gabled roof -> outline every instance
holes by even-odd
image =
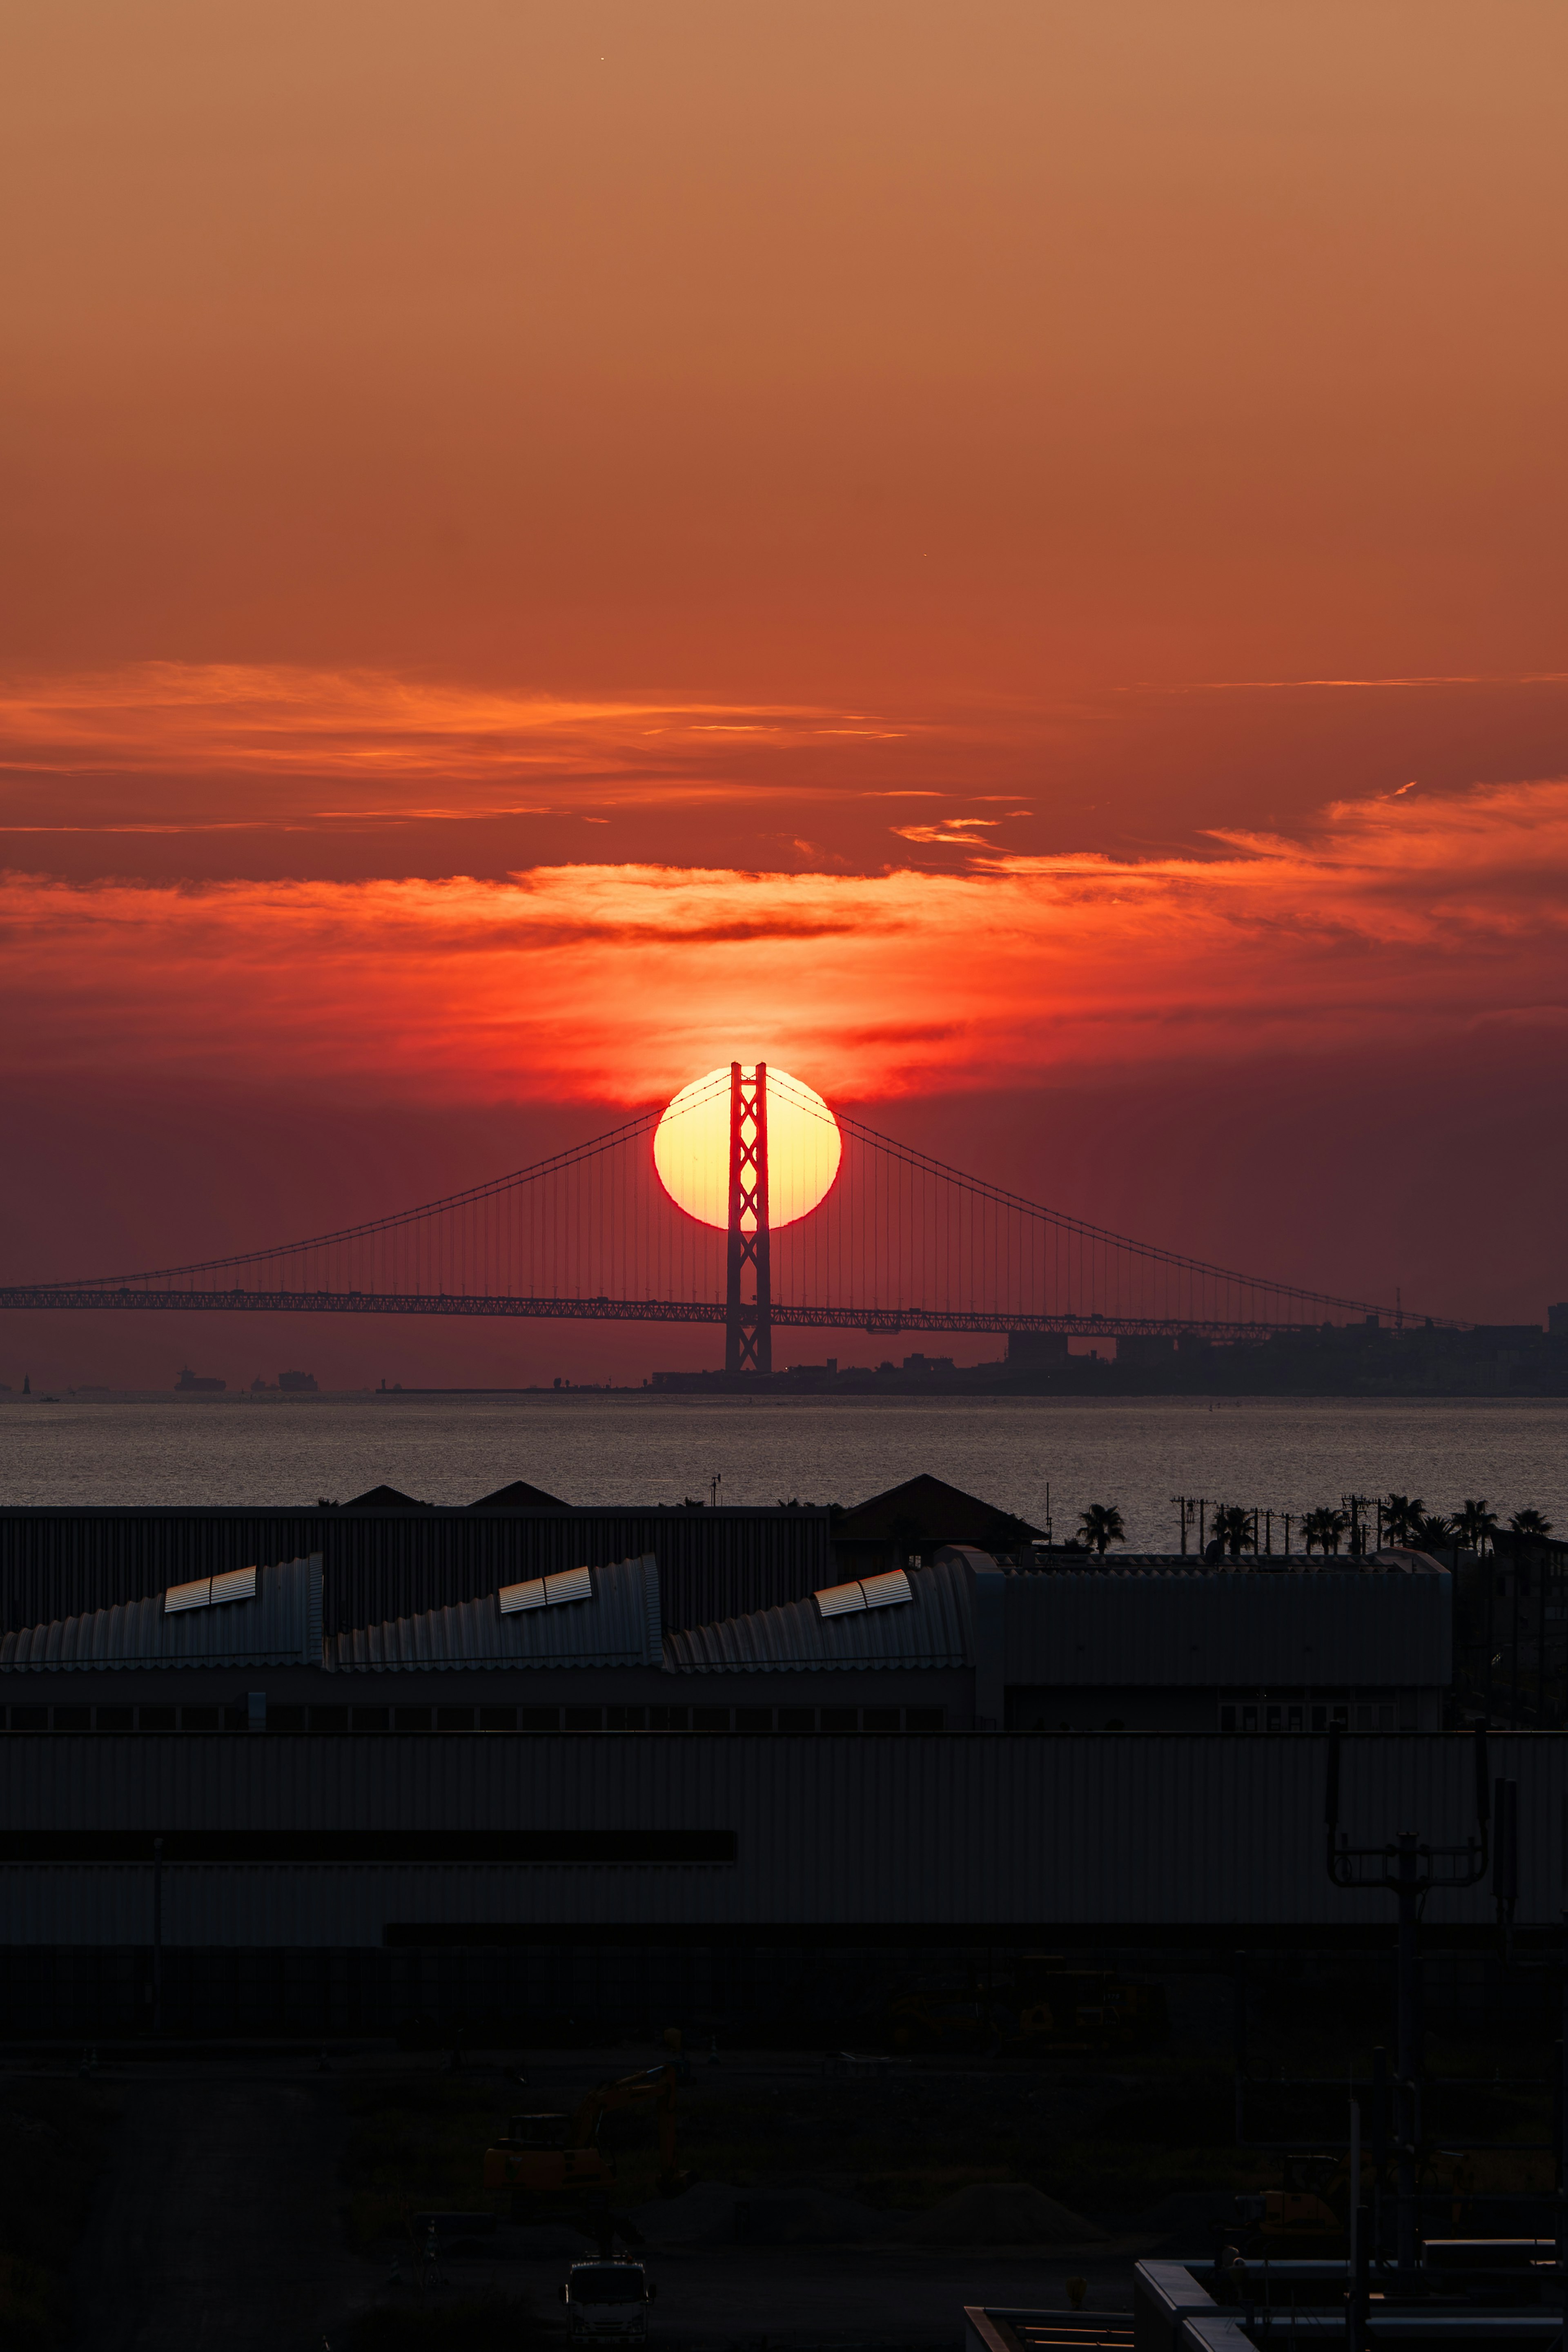
[[[907,1534],[914,1541],[966,1544],[989,1550],[1014,1549],[1021,1529],[1026,1538],[1041,1533],[1018,1517],[927,1474],[922,1474],[847,1509],[833,1521],[832,1539],[877,1538],[889,1539]]]
[[[490,1509],[555,1508],[570,1507],[559,1499],[520,1478],[471,1503],[467,1507],[474,1510]]]
[[[658,1665],[662,1656],[659,1581],[655,1559],[652,1554],[592,1570],[591,1599],[502,1615],[497,1592],[405,1618],[329,1634],[323,1646],[322,1663],[329,1673],[549,1667],[570,1668]]]
[[[383,1483],[340,1507],[344,1509],[427,1509],[432,1507],[429,1504],[412,1497]]]
[[[0,1640],[0,1674],[153,1667],[319,1665],[322,1647],[321,1557],[259,1567],[255,1598],[166,1612],[162,1593],[54,1622],[8,1632]]]
[[[664,1664],[669,1673],[962,1667],[968,1662],[970,1613],[967,1571],[960,1562],[943,1562],[931,1569],[909,1569],[910,1603],[823,1618],[814,1598],[671,1634],[664,1643]]]

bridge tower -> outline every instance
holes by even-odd
[[[770,1246],[766,1064],[758,1064],[748,1081],[739,1062],[731,1065],[727,1257],[726,1372],[771,1372]],[[754,1230],[745,1232],[742,1220],[750,1213]],[[749,1286],[743,1279],[747,1265],[752,1269]],[[742,1293],[748,1286],[752,1295],[748,1300]]]

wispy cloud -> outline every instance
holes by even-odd
[[[1505,688],[1568,684],[1568,671],[1521,672],[1413,673],[1398,675],[1328,677],[1321,677],[1160,682],[1146,681],[1113,689],[1119,694],[1159,696],[1366,690],[1385,690],[1445,687]]]
[[[751,744],[795,742],[817,734],[897,740],[903,727],[860,720],[819,706],[753,706],[651,697],[579,698],[511,693],[364,670],[332,671],[285,666],[149,663],[110,672],[0,681],[0,772],[279,778],[485,781],[525,772],[609,778],[643,771],[655,744],[661,763],[687,745],[729,737]]]

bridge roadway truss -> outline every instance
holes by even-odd
[[[122,1286],[16,1286],[0,1288],[0,1309],[147,1310],[273,1313],[340,1313],[725,1325],[728,1310],[724,1301],[549,1297],[457,1293],[393,1293],[238,1289],[180,1291]],[[1300,1333],[1318,1327],[1304,1323],[1035,1314],[915,1307],[883,1308],[774,1304],[769,1314],[773,1326],[864,1332],[869,1336],[952,1332],[1037,1333],[1093,1338],[1188,1336],[1225,1342],[1260,1340],[1278,1333]]]

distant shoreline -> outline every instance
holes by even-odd
[[[939,1383],[909,1381],[896,1385],[762,1384],[753,1388],[730,1388],[716,1381],[679,1387],[581,1383],[568,1386],[362,1388],[298,1394],[183,1393],[163,1390],[36,1391],[28,1395],[0,1391],[0,1407],[123,1405],[319,1407],[344,1404],[528,1400],[561,1403],[637,1401],[663,1407],[732,1403],[858,1405],[868,1403],[1071,1404],[1082,1406],[1181,1404],[1201,1412],[1262,1405],[1441,1406],[1445,1405],[1568,1406],[1568,1393],[1558,1391],[1466,1390],[1368,1391],[1350,1390],[1214,1390],[1094,1385]]]

